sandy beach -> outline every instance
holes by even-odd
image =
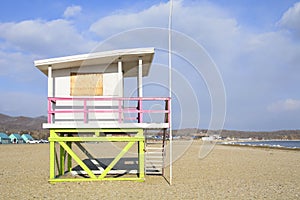
[[[209,155],[203,159],[198,158],[201,141],[195,141],[181,157],[173,164],[173,185],[170,186],[164,177],[158,176],[146,176],[145,182],[118,181],[82,182],[76,182],[48,184],[49,170],[49,144],[26,145],[0,145],[0,163],[1,167],[0,178],[0,189],[1,199],[99,199],[103,198],[110,199],[300,199],[300,151],[227,146],[217,145]]]

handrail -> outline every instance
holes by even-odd
[[[122,123],[124,120],[122,116],[126,113],[135,113],[138,115],[137,118],[128,118],[131,119],[136,119],[138,123],[144,123],[143,116],[144,113],[165,113],[165,119],[163,123],[169,123],[170,115],[169,107],[170,101],[170,97],[86,97],[88,98],[82,97],[48,97],[48,123],[56,123],[53,121],[55,114],[61,113],[84,113],[83,122],[88,124],[88,117],[89,113],[118,113],[118,117],[117,119],[119,123]],[[163,110],[143,109],[143,104],[147,101],[163,101],[165,104],[165,109]],[[83,103],[79,107],[81,108],[62,109],[55,105],[58,102],[65,102],[67,101],[80,101]],[[116,106],[108,108],[91,108],[88,106],[88,102],[100,102],[105,101],[117,102]],[[124,107],[122,103],[126,102],[132,102],[137,101],[137,107]],[[73,105],[68,105],[71,106]],[[98,107],[100,106],[95,106]]]

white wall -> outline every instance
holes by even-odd
[[[96,67],[90,66],[92,67],[81,67],[80,69],[76,68],[69,69],[53,70],[54,97],[71,97],[70,94],[70,75],[72,72],[79,73],[103,73],[103,96],[121,96],[119,95],[123,93],[123,75],[119,78],[117,70],[117,66],[113,66],[109,68],[105,69],[104,69],[100,67]]]
[[[119,77],[117,65],[108,67],[110,68],[92,66],[88,67],[84,67],[68,69],[54,70],[52,74],[53,80],[54,97],[70,97],[70,87],[71,79],[70,74],[74,72],[77,73],[103,73],[103,97],[120,97],[123,93],[123,74]],[[63,121],[73,121],[77,119],[83,119],[83,114],[81,113],[70,114],[70,113],[65,114],[57,113],[55,116],[56,122]],[[89,119],[103,119],[107,120],[116,119],[119,114],[105,113],[89,113]],[[60,108],[67,109],[71,109],[77,107],[83,107],[83,101],[66,101],[64,102],[57,102],[56,106],[60,106]],[[117,101],[112,102],[110,101],[100,102],[95,102],[88,102],[88,104],[92,109],[98,106],[106,106],[110,107],[119,106]],[[96,97],[101,97],[100,95]]]

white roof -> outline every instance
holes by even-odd
[[[139,58],[142,58],[143,64],[143,76],[147,76],[153,59],[154,53],[154,48],[138,48],[136,49],[126,49],[93,53],[77,55],[62,57],[39,60],[34,61],[34,65],[45,74],[48,75],[48,66],[52,66],[52,70],[61,69],[74,68],[84,66],[94,66],[101,65],[101,66],[105,65],[109,66],[116,65],[119,60],[121,60],[124,73],[125,77],[137,76],[137,70],[138,62]]]

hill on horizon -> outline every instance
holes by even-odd
[[[34,117],[18,116],[14,117],[0,113],[0,132],[4,132],[9,134],[12,133],[30,133],[34,137],[38,139],[45,138],[49,137],[49,131],[42,128],[42,124],[47,122],[47,117],[45,116]],[[219,135],[223,137],[236,138],[247,138],[268,139],[300,139],[300,130],[289,130],[267,131],[250,131],[228,130],[222,130],[221,135]],[[187,128],[176,130],[173,131],[174,136],[191,136],[198,133],[206,133],[208,129]]]
[[[13,117],[8,115],[2,114],[0,112],[0,132],[4,132],[9,134],[12,133],[29,133],[33,136],[38,139],[47,137],[49,131],[42,128],[42,124],[48,121],[46,116],[41,116],[33,118],[32,117],[20,116]]]

